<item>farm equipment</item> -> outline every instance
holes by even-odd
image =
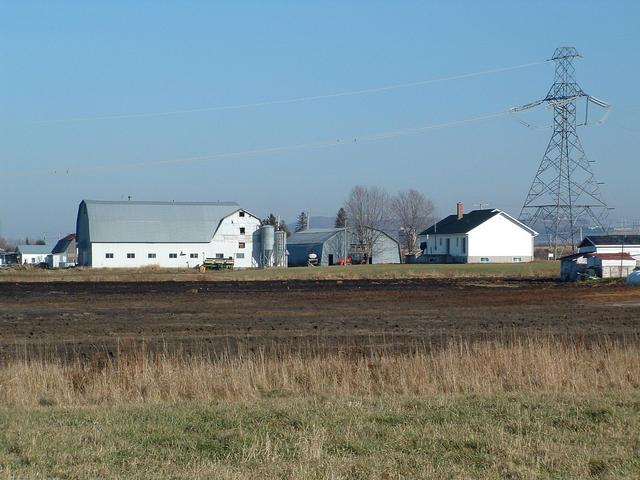
[[[206,258],[199,268],[200,273],[203,273],[207,270],[219,270],[234,269],[234,260],[231,256],[227,258]]]

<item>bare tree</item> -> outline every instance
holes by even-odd
[[[421,230],[428,227],[434,219],[434,204],[421,193],[412,189],[401,191],[390,200],[390,209],[398,225],[403,233],[401,236],[402,248],[409,254],[418,253],[419,249],[418,240],[418,235]]]
[[[382,229],[386,224],[388,217],[388,209],[389,199],[388,195],[384,189],[377,187],[372,187],[356,186],[351,191],[345,203],[346,216],[349,220],[349,226],[352,230],[359,249],[363,255],[364,261],[368,263],[372,257],[376,242],[381,235],[383,235]]]

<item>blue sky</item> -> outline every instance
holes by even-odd
[[[638,2],[541,1],[397,2],[164,2],[160,1],[64,2],[0,2],[0,157],[4,174],[0,186],[1,234],[13,238],[44,235],[51,238],[74,230],[77,205],[83,198],[192,201],[235,200],[260,216],[273,212],[291,220],[302,208],[314,215],[334,215],[352,186],[358,184],[383,186],[391,192],[408,188],[419,189],[434,201],[440,215],[449,214],[458,200],[467,204],[484,203],[518,214],[550,135],[549,129],[528,129],[508,116],[377,141],[356,141],[370,134],[450,122],[489,112],[496,112],[543,97],[553,81],[553,67],[548,63],[497,73],[375,93],[259,107],[158,116],[126,117],[131,114],[176,111],[330,94],[438,78],[546,60],[559,45],[575,46],[584,57],[576,63],[578,80],[585,91],[611,102],[615,108],[605,125],[581,129],[583,144],[617,217],[639,218],[637,195],[640,124]],[[73,173],[74,168],[152,162],[324,141],[342,139],[339,146],[185,163]],[[543,109],[526,118],[539,125],[549,123],[551,113]],[[67,171],[72,174],[14,176],[14,172]]]

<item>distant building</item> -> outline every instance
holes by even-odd
[[[534,258],[534,238],[538,235],[535,231],[506,213],[497,209],[487,209],[475,210],[465,214],[462,203],[458,203],[456,213],[441,220],[424,231],[420,235],[422,254],[418,261],[432,263],[508,263],[531,262]]]
[[[59,240],[52,250],[51,267],[56,268],[72,266],[77,264],[77,257],[76,234],[70,234]]]
[[[364,249],[359,245],[353,228],[325,228],[304,230],[293,234],[287,239],[288,260],[289,266],[304,266],[308,264],[309,255],[314,253],[317,257],[317,264],[323,266],[337,265],[343,262],[346,257],[354,263],[365,261]],[[371,229],[375,232],[371,236],[374,240],[371,256],[367,261],[372,264],[401,263],[399,243],[387,234],[379,230]]]
[[[23,264],[35,265],[43,263],[48,263],[48,261],[52,251],[52,245],[18,245],[16,248],[18,263]]]
[[[603,278],[620,278],[628,276],[640,263],[640,235],[589,235],[578,245],[578,252],[561,258],[561,279],[568,281],[574,281],[583,276],[595,276]]]
[[[260,219],[243,209],[236,202],[196,203],[121,201],[101,201],[83,200],[79,206],[76,231],[79,265],[111,268],[138,267],[156,265],[163,267],[194,267],[202,263],[205,258],[233,258],[235,267],[242,268],[257,266],[261,256],[259,235]]]

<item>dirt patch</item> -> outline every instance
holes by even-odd
[[[418,345],[441,345],[453,339],[488,340],[550,335],[581,343],[607,338],[636,342],[640,328],[640,290],[614,283],[605,285],[567,284],[546,280],[498,279],[417,279],[413,280],[384,280],[220,282],[152,282],[138,283],[116,282],[0,284],[0,358],[23,356],[91,357],[97,352],[111,352],[143,343],[151,349],[213,354],[263,348],[275,352],[288,349],[301,349],[318,352],[330,350],[366,353],[376,349],[406,351]]]

